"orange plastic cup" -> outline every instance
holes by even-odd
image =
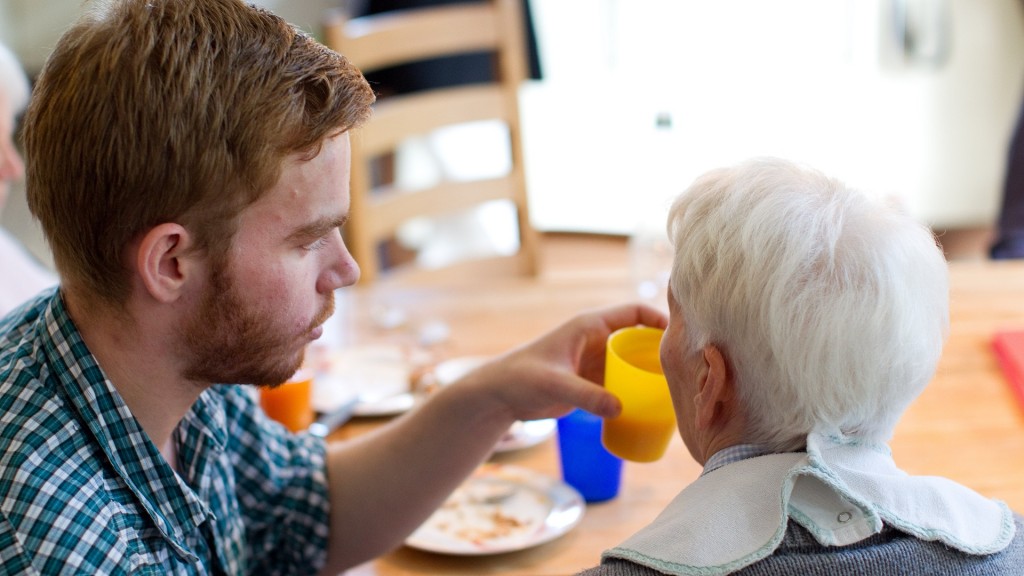
[[[296,432],[306,429],[313,421],[313,411],[311,405],[311,400],[313,380],[312,374],[301,369],[291,378],[283,384],[273,387],[264,387],[260,389],[260,404],[266,414],[271,418],[281,423],[291,431]]]
[[[624,459],[637,462],[652,462],[662,457],[676,429],[675,415],[667,383],[661,367],[659,351],[663,330],[649,327],[631,327],[617,330],[608,338],[604,386],[622,402],[622,412],[618,417],[604,420],[602,432],[602,442],[608,451]]]

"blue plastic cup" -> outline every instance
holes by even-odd
[[[621,481],[622,460],[605,449],[601,440],[602,419],[582,410],[576,410],[558,419],[558,439],[563,480],[568,484],[578,490],[587,502],[599,502],[609,500],[618,495]]]

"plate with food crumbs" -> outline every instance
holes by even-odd
[[[437,511],[406,540],[406,545],[426,551],[456,555],[486,555],[520,550],[548,542],[566,533],[580,523],[585,509],[584,499],[576,490],[561,481],[522,467],[496,464],[485,464],[451,494]]]

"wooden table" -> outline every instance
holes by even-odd
[[[989,496],[1004,500],[1015,510],[1024,511],[1024,410],[1015,401],[997,365],[990,344],[994,330],[1024,326],[1024,263],[959,262],[951,264],[952,332],[935,380],[906,413],[891,444],[897,462],[909,473],[946,476]],[[359,341],[404,338],[417,327],[440,319],[451,327],[451,338],[434,352],[439,358],[497,353],[542,333],[581,309],[635,299],[624,247],[602,247],[610,257],[593,259],[588,266],[551,268],[535,279],[498,278],[482,279],[419,278],[377,283],[372,289],[354,288],[341,303],[350,307],[340,313]],[[570,574],[598,563],[601,551],[618,543],[651,521],[681,489],[698,476],[700,469],[677,436],[663,459],[651,464],[625,463],[621,494],[612,501],[588,506],[581,524],[562,538],[527,550],[483,557],[444,556],[403,548],[346,573],[350,576],[383,576],[437,574],[504,574],[537,576]],[[493,461],[527,467],[556,477],[560,474],[556,444],[552,439],[532,448],[498,455]],[[383,306],[404,309],[407,329],[387,330],[374,326],[374,310]],[[339,441],[381,424],[380,420],[356,419],[331,437]]]

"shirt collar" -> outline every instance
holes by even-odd
[[[191,486],[197,493],[199,500],[204,503],[210,501],[210,492],[213,488],[208,466],[211,454],[220,454],[224,452],[227,442],[226,417],[223,397],[207,389],[200,396],[192,408],[185,416],[175,431],[174,437],[178,453],[178,462],[183,475],[188,478]]]
[[[176,552],[187,558],[195,557],[184,544],[185,532],[193,530],[207,518],[209,511],[190,486],[169,466],[128,408],[87,347],[66,308],[62,295],[58,292],[45,310],[39,336],[58,389],[78,416],[79,423],[90,432],[116,472],[138,499],[141,505],[164,537]],[[216,424],[216,416],[208,415],[202,419],[210,424]],[[223,429],[223,414],[220,420]]]
[[[732,463],[764,455],[768,453],[762,446],[754,444],[739,444],[722,449],[711,456],[707,461],[701,474],[701,476],[708,474],[719,468]]]
[[[897,468],[887,447],[866,439],[814,432],[807,437],[807,452],[776,453],[735,461],[713,475],[703,475],[684,489],[653,522],[622,544],[604,553],[603,558],[623,558],[658,570],[662,574],[730,574],[774,553],[785,537],[790,521],[799,524],[823,547],[838,547],[860,542],[889,525],[922,541],[935,541],[966,554],[987,555],[1005,549],[1015,536],[1014,514],[1005,504],[987,499],[962,486],[942,478],[911,476]],[[744,451],[732,450],[733,456]]]

